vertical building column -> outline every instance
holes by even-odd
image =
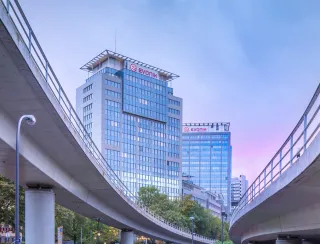
[[[55,197],[54,193],[52,189],[27,189],[25,193],[25,228],[26,244],[44,243],[49,244],[55,244]]]
[[[121,230],[121,238],[120,243],[123,244],[133,244],[134,242],[134,234],[132,230]]]

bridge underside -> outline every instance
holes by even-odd
[[[320,157],[319,153],[320,145],[320,134],[318,134],[308,149],[293,166],[286,170],[277,180],[241,211],[241,218],[234,223],[230,230],[231,237],[237,243],[247,243],[250,241],[261,241],[274,240],[279,236],[294,236],[302,238],[320,239]]]

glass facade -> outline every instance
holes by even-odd
[[[221,193],[223,196],[225,206],[229,209],[230,205],[230,194],[231,160],[232,148],[230,144],[230,132],[210,132],[207,131],[203,132],[184,132],[182,136],[182,174],[185,175],[190,176],[193,183],[203,188],[212,192]]]
[[[168,83],[160,73],[151,77],[129,69],[125,60],[118,60],[119,64],[112,60],[117,69],[110,67],[103,67],[95,70],[94,74],[88,78],[84,87],[90,87],[85,95],[77,91],[77,111],[86,111],[80,117],[84,118],[85,125],[90,122],[92,137],[97,138],[96,143],[100,143],[106,159],[115,172],[131,191],[136,194],[141,186],[154,185],[162,192],[173,198],[181,195],[181,159],[182,99],[173,96],[173,89],[168,87]],[[87,110],[83,110],[90,99],[91,108],[89,117]],[[100,104],[102,104],[103,117],[99,117]],[[95,119],[103,120],[101,127]],[[94,94],[87,98],[89,91]]]
[[[168,89],[167,82],[155,79],[133,71],[125,69],[123,73],[124,78],[123,101],[123,111],[152,119],[163,122],[167,122],[168,116]]]

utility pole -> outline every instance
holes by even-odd
[[[192,217],[194,216],[190,217],[190,219],[192,222],[192,244],[194,244],[194,217]]]
[[[221,237],[221,243],[223,244],[224,240],[224,216],[222,213],[222,230],[221,234],[222,232]]]

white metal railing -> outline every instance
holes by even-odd
[[[319,111],[320,107],[320,83],[307,108],[299,121],[289,136],[267,165],[250,186],[241,199],[238,205],[233,212],[230,221],[230,228],[239,217],[240,217],[241,211],[244,207],[253,202],[256,197],[264,191],[289,168],[298,161],[299,157],[307,151],[309,146],[319,133],[320,129],[320,115]]]
[[[188,230],[172,224],[168,222],[161,217],[155,214],[139,202],[137,198],[125,185],[118,177],[107,162],[85,129],[82,123],[64,91],[36,37],[18,1],[19,0],[0,0],[0,3],[4,6],[9,17],[20,35],[21,39],[29,51],[30,56],[41,73],[51,91],[60,105],[65,116],[74,130],[80,138],[88,151],[95,159],[95,163],[103,173],[106,178],[111,184],[114,189],[131,205],[136,208],[148,218],[165,228],[170,229],[174,232],[191,239],[191,232]],[[194,234],[194,238],[199,241],[209,243],[213,243],[212,239],[200,235]]]

